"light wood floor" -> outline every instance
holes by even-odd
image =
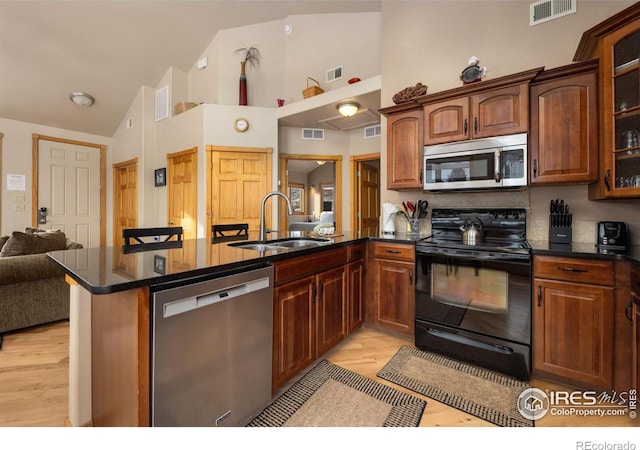
[[[0,352],[0,426],[19,427],[38,426],[42,427],[63,426],[68,414],[68,321],[33,328],[20,332],[6,334]],[[492,424],[376,377],[377,372],[388,362],[402,345],[413,345],[410,340],[388,334],[372,328],[363,327],[346,339],[322,358],[359,374],[425,399],[427,406],[420,423],[420,427],[493,427]],[[628,416],[599,418],[574,416],[554,417],[549,414],[535,423],[537,427],[632,427],[640,425],[640,419],[631,420]],[[533,378],[530,383],[536,388],[554,390],[573,390],[566,387]]]

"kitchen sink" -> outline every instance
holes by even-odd
[[[324,238],[289,238],[285,239],[269,240],[265,242],[254,241],[248,242],[239,242],[227,244],[230,246],[244,249],[260,251],[278,251],[282,250],[303,248],[317,246],[330,241],[330,239]]]

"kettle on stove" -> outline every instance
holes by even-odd
[[[475,245],[483,242],[484,238],[484,234],[482,228],[482,224],[479,219],[472,218],[466,220],[464,225],[459,227],[462,232],[462,241],[463,245]]]

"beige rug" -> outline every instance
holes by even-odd
[[[251,427],[417,427],[427,403],[423,400],[344,369],[323,359],[313,368],[247,425]]]
[[[534,425],[533,421],[522,416],[518,410],[518,398],[524,390],[531,387],[528,383],[482,368],[454,360],[443,356],[406,346],[402,347],[377,375],[379,377],[450,406],[468,413],[500,426],[517,427],[529,427]]]

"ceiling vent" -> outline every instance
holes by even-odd
[[[156,90],[156,105],[155,120],[158,121],[165,119],[169,117],[169,87],[168,85]]]
[[[324,130],[322,129],[303,128],[302,131],[302,139],[309,140],[324,140]]]
[[[326,82],[328,83],[339,80],[343,77],[343,66],[338,66],[338,67],[331,69],[326,72]]]
[[[535,25],[577,12],[577,0],[542,0],[531,4],[530,5],[530,26]]]
[[[382,125],[378,124],[377,125],[371,126],[364,128],[364,138],[366,139],[376,137],[381,135],[381,126]]]

